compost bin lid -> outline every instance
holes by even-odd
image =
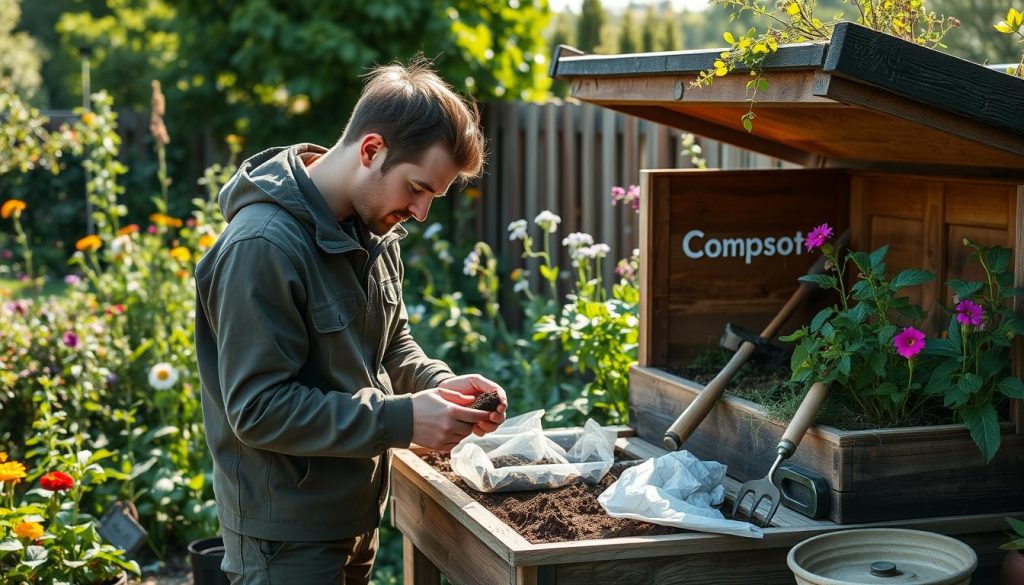
[[[550,75],[570,82],[572,97],[806,166],[834,166],[900,170],[914,169],[948,171],[955,168],[971,174],[1004,177],[1024,177],[1024,79],[850,23],[839,23],[828,43],[783,45],[766,60],[764,74],[769,88],[756,96],[753,133],[743,130],[741,116],[749,110],[747,83],[752,77],[737,70],[702,88],[690,87],[700,72],[711,68],[724,49],[613,55],[586,55],[569,47],[559,46],[552,61]]]

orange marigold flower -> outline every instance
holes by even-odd
[[[9,199],[3,203],[2,207],[0,207],[0,217],[7,219],[12,216],[20,216],[21,212],[25,209],[27,205],[24,201],[16,199]]]
[[[43,526],[36,522],[21,522],[14,527],[14,532],[18,537],[33,541],[37,540],[43,535],[44,531]]]
[[[0,463],[3,463],[7,461],[8,455],[6,452],[0,452]]]
[[[480,198],[482,194],[480,189],[472,187],[465,189],[464,194],[471,199],[475,200]]]
[[[191,260],[191,254],[190,250],[186,247],[182,246],[177,246],[170,251],[170,255],[176,260],[180,262],[185,263]]]
[[[181,219],[177,218],[161,213],[154,213],[149,216],[150,221],[157,225],[164,227],[178,228],[182,227],[183,223]]]
[[[15,461],[0,463],[0,482],[17,481],[27,476],[25,467],[23,463]]]
[[[59,471],[54,471],[43,475],[40,479],[40,486],[44,489],[52,491],[63,491],[70,490],[74,484],[73,478],[67,474]]]
[[[78,251],[83,251],[94,252],[102,246],[102,240],[97,236],[93,234],[90,234],[78,240],[75,246]]]
[[[83,123],[89,126],[93,125],[95,121],[95,115],[91,112],[86,112],[82,115],[81,119]]]
[[[118,235],[127,235],[139,232],[140,228],[138,224],[130,224],[124,227],[123,227],[118,230]]]
[[[185,270],[180,270],[177,272],[177,276],[182,279],[186,279],[189,275],[189,271]]]
[[[212,246],[216,241],[216,237],[210,234],[204,234],[199,238],[198,245],[202,248],[208,248]]]

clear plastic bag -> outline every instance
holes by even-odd
[[[604,429],[595,421],[589,420],[568,451],[544,434],[541,423],[544,411],[538,410],[509,419],[493,432],[483,437],[469,436],[451,451],[451,467],[473,488],[482,492],[520,491],[557,488],[579,480],[597,484],[613,465],[615,432]]]

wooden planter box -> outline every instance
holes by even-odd
[[[710,583],[757,583],[761,585],[790,585],[795,581],[785,562],[790,547],[807,538],[837,529],[830,521],[812,521],[782,507],[762,540],[693,532],[670,535],[532,544],[420,458],[419,451],[402,450],[394,452],[392,482],[392,522],[404,534],[404,582],[408,585],[438,585],[442,573],[455,585],[600,585],[639,584],[706,585]],[[979,568],[974,577],[974,583],[995,582],[1004,553],[997,548],[1004,539],[1002,514],[991,514],[887,523],[883,525],[925,530],[952,535],[973,547],[979,555]],[[635,437],[620,437],[617,446],[628,455],[644,458],[664,454],[665,450]],[[727,478],[727,494],[734,495],[739,483]],[[864,524],[849,528],[875,526],[882,524]]]
[[[925,308],[952,300],[944,282],[956,278],[977,280],[981,269],[968,264],[963,239],[1011,248],[1018,287],[1024,282],[1024,116],[1024,80],[850,24],[840,24],[828,44],[782,46],[765,67],[770,89],[758,93],[753,134],[740,128],[740,116],[747,111],[746,74],[728,75],[699,90],[689,84],[718,57],[717,50],[606,56],[558,54],[554,74],[569,81],[576,98],[725,141],[812,168],[730,171],[686,169],[641,172],[641,292],[639,365],[631,377],[631,424],[642,438],[655,443],[702,386],[667,373],[718,342],[727,321],[758,332],[773,318],[816,258],[799,249],[802,238],[821,222],[851,233],[851,248],[868,252],[888,243],[888,273],[918,267],[936,273],[936,280],[907,292]],[[986,466],[962,425],[850,432],[826,428],[812,429],[793,460],[827,478],[831,489],[832,520],[843,523],[1024,509],[1024,410],[1020,401],[1013,401],[999,456]],[[742,480],[765,476],[783,429],[751,404],[730,399],[719,406],[685,446],[701,457],[727,463],[731,475]],[[782,328],[783,335],[809,322],[814,312],[834,301],[820,294]],[[925,332],[939,332],[947,317],[935,309]],[[1018,343],[1014,372],[1021,375],[1024,355]]]

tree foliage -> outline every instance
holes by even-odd
[[[434,60],[441,75],[459,89],[478,98],[537,100],[545,95],[549,83],[546,72],[547,49],[541,34],[550,16],[546,0],[407,0],[402,3],[298,0],[286,3],[269,0],[90,0],[91,6],[62,14],[58,23],[64,54],[72,54],[79,45],[91,46],[94,54],[94,87],[111,87],[122,106],[146,107],[151,78],[163,81],[173,124],[186,134],[195,129],[212,130],[214,135],[237,131],[247,135],[251,149],[285,141],[330,142],[338,136],[361,87],[361,77],[373,64],[407,60],[419,52]],[[53,0],[70,5],[81,5],[75,0]]]
[[[26,32],[14,32],[21,18],[21,9],[19,0],[0,0],[0,90],[12,92],[30,98],[41,86],[41,63],[45,54],[34,39]]]
[[[593,52],[602,44],[602,31],[608,19],[602,4],[600,0],[582,0],[581,13],[577,23],[577,44],[579,49],[587,53]]]

